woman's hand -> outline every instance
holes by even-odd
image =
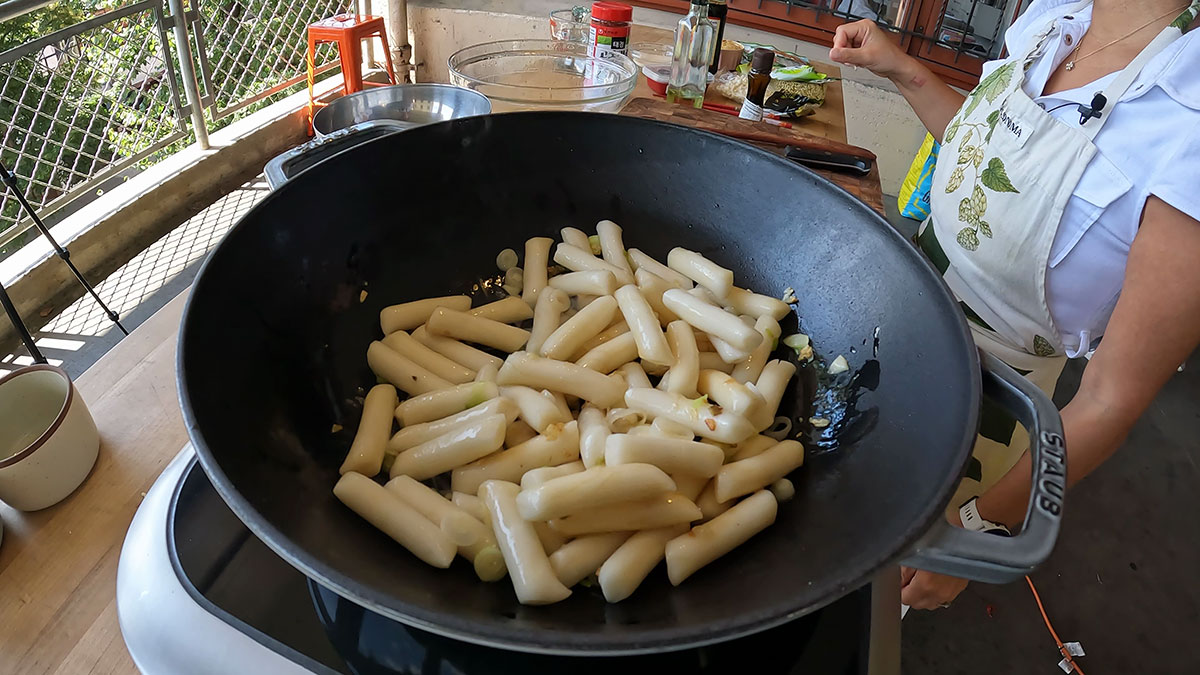
[[[892,80],[929,131],[940,142],[949,122],[962,105],[965,97],[952,88],[916,59],[909,55],[871,20],[861,20],[839,26],[836,31],[830,55],[831,60],[848,65],[865,67],[875,74]]]
[[[833,61],[847,65],[864,67],[877,75],[894,80],[903,76],[905,70],[910,70],[914,60],[895,43],[871,20],[865,19],[852,23],[844,24],[837,27],[830,56]]]
[[[901,566],[901,602],[915,609],[931,610],[949,605],[968,585],[967,580]]]

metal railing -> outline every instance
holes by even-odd
[[[206,148],[207,134],[302,86],[305,80],[306,27],[309,23],[351,8],[353,0],[193,0],[187,8],[182,0],[140,0],[93,16],[0,53],[0,160],[16,174],[32,204],[44,218],[78,203],[195,141]],[[34,234],[12,195],[0,194],[0,261],[12,253]],[[322,46],[317,52],[318,74],[330,73],[338,66],[333,46]]]

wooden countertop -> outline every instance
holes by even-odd
[[[188,440],[176,396],[174,371],[176,335],[186,295],[185,291],[139,327],[80,377],[76,383],[98,426],[102,440],[98,462],[86,482],[63,502],[42,511],[25,514],[0,504],[5,530],[0,550],[0,674],[137,673],[118,627],[115,593],[117,565],[125,533],[147,489]]]

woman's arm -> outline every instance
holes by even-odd
[[[1200,253],[1200,223],[1153,196],[1147,201],[1140,230],[1130,252],[1122,293],[1100,347],[1086,369],[1078,394],[1062,412],[1068,459],[1068,484],[1076,483],[1112,455],[1167,380],[1200,344]],[[1029,497],[1031,473],[1029,453],[978,500],[977,505],[982,518],[1012,526],[1022,522]],[[918,609],[933,609],[953,600],[968,584],[964,579],[902,567],[902,602]]]
[[[833,61],[848,65],[864,67],[877,75],[890,79],[894,83],[929,131],[939,143],[949,122],[961,107],[965,98],[917,60],[904,52],[873,21],[864,19],[853,23],[840,25],[836,31],[830,57]]]
[[[1102,341],[1086,369],[1077,395],[1062,411],[1068,461],[1068,485],[1073,485],[1104,462],[1123,442],[1131,428],[1163,386],[1200,343],[1200,237],[1200,223],[1152,195],[1144,208],[1141,228],[1134,241],[1127,264],[1123,289]],[[982,517],[1014,526],[1022,521],[1029,497],[1031,470],[1028,454],[976,502]]]

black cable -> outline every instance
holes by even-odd
[[[107,307],[98,294],[70,259],[70,253],[55,240],[47,227],[27,200],[17,183],[16,177],[0,162],[0,178],[12,191],[41,234],[47,239],[54,249],[57,256],[64,261],[79,282],[94,299],[100,308],[124,335],[130,334],[121,323],[117,314]]]

